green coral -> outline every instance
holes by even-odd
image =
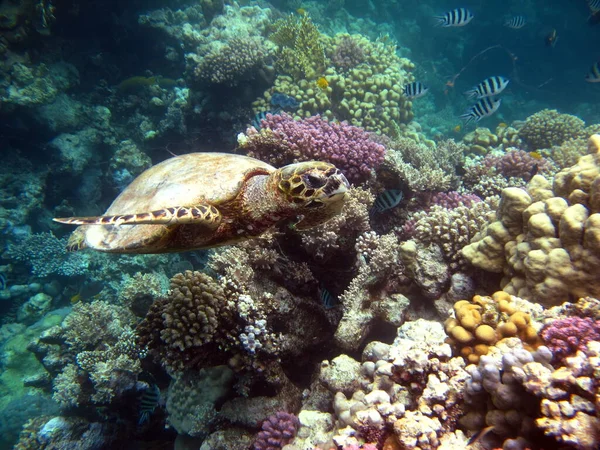
[[[277,56],[276,64],[279,70],[292,76],[297,79],[306,77],[311,78],[323,71],[326,66],[325,50],[321,38],[321,33],[308,15],[304,15],[299,18],[295,15],[291,15],[277,22],[275,31],[271,34],[270,39],[280,46]]]

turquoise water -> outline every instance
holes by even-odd
[[[0,244],[0,449],[39,449],[367,449],[423,448],[600,449],[600,374],[599,238],[600,134],[600,2],[478,1],[257,1],[5,2],[0,3]]]

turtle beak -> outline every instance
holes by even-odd
[[[330,174],[325,185],[322,189],[322,193],[324,194],[323,202],[337,201],[340,200],[340,197],[344,197],[350,186],[349,182],[343,174],[339,169],[335,169],[335,173]]]

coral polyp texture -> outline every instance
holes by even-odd
[[[286,113],[273,115],[268,113],[261,121],[261,130],[249,128],[245,135],[238,136],[238,142],[241,150],[248,151],[248,155],[267,162],[278,167],[295,162],[318,160],[332,163],[341,170],[351,182],[358,183],[365,180],[371,175],[371,171],[383,161],[385,147],[372,140],[367,132],[360,128],[343,122],[339,123],[330,122],[319,116],[298,120]]]
[[[503,191],[496,219],[474,238],[472,243],[463,248],[462,254],[472,264],[485,270],[505,274],[500,286],[506,292],[550,306],[581,297],[600,295],[600,280],[597,275],[600,264],[600,135],[593,135],[589,140],[590,154],[579,159],[578,163],[557,173],[552,182],[538,174],[523,188],[508,188]]]

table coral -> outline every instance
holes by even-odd
[[[371,175],[371,171],[383,161],[385,150],[384,146],[373,141],[363,129],[344,123],[328,122],[319,116],[315,116],[300,120],[296,120],[286,113],[275,115],[267,114],[265,119],[261,120],[261,130],[257,131],[253,128],[249,128],[245,136],[237,137],[241,149],[247,151],[248,155],[270,163],[278,167],[295,162],[314,160],[330,162],[340,169],[351,182],[357,183],[365,180]],[[264,138],[269,140],[268,144],[263,146]],[[273,146],[273,140],[277,145]]]
[[[600,264],[600,231],[600,135],[593,135],[589,143],[592,154],[582,157],[577,164],[556,174],[553,184],[540,175],[534,176],[525,189],[507,188],[502,193],[496,221],[491,223],[466,246],[462,250],[463,256],[473,265],[492,272],[504,272],[501,288],[510,293],[548,305],[554,305],[573,298],[600,295],[600,285],[596,272]]]

